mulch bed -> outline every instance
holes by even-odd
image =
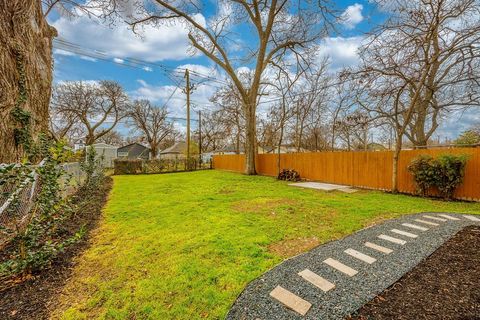
[[[460,319],[467,320],[480,319],[480,226],[470,226],[459,232],[426,259],[389,288],[358,310],[354,316],[347,318],[352,320],[381,319]]]
[[[79,203],[79,209],[66,226],[67,234],[73,234],[83,226],[87,231],[86,236],[79,242],[69,247],[61,254],[54,259],[49,267],[29,276],[25,278],[13,278],[0,284],[0,319],[36,319],[40,320],[49,318],[49,308],[54,306],[57,297],[61,292],[63,287],[69,278],[75,264],[73,259],[89,246],[88,238],[91,230],[96,227],[101,217],[101,211],[107,200],[108,194],[112,186],[112,182],[111,178],[107,177],[103,187],[98,188],[93,195],[89,195],[88,199]]]

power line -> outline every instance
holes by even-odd
[[[62,50],[69,51],[77,51],[71,53],[75,53],[91,57],[92,53],[96,55],[92,58],[97,58],[101,60],[105,60],[110,61],[111,56],[104,52],[97,50],[83,47],[83,46],[68,41],[61,38],[55,38],[53,43],[60,46]],[[128,62],[129,66],[135,67],[135,64],[144,66],[141,68],[145,70],[145,67],[157,67],[167,73],[172,72],[179,74],[183,74],[187,68],[175,68],[153,62],[150,62],[136,58],[122,58],[123,63]],[[198,71],[190,70],[190,74],[191,73],[201,78],[207,79],[214,82],[224,85],[228,85],[228,82],[199,72]],[[117,62],[113,59],[112,62],[119,64],[123,64],[121,62]]]

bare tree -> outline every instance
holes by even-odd
[[[277,170],[279,175],[281,171],[281,149],[285,134],[286,126],[287,122],[293,117],[295,112],[294,103],[294,89],[300,78],[305,73],[305,69],[301,68],[292,73],[287,66],[281,66],[277,65],[277,71],[274,79],[270,84],[274,89],[275,95],[279,96],[278,103],[271,108],[270,113],[270,118],[272,122],[277,124],[278,137],[276,145],[277,145]],[[275,144],[271,145],[275,147]]]
[[[412,120],[407,126],[405,135],[416,147],[425,147],[439,125],[439,118],[457,109],[475,106],[480,107],[480,53],[478,45],[480,38],[480,2],[475,0],[432,0],[413,7],[413,14],[406,16],[399,17],[399,23],[393,26],[398,28],[397,34],[410,31],[397,40],[410,46],[409,50],[416,50],[420,62],[416,67],[429,66],[428,72],[418,100],[415,105]],[[427,39],[432,50],[428,53],[421,49],[428,44],[413,42],[419,35],[426,34],[430,28],[433,35]],[[412,10],[412,6],[402,3],[397,10],[408,9]],[[409,84],[409,91],[414,90],[413,84]]]
[[[152,158],[156,158],[159,150],[159,146],[166,137],[173,133],[173,124],[167,121],[168,116],[168,112],[166,108],[162,108],[151,104],[149,100],[135,100],[128,114],[133,121],[134,125],[134,129],[140,131],[144,136],[149,145]]]
[[[334,124],[335,131],[336,131],[339,138],[344,142],[346,146],[348,151],[355,149],[359,149],[368,150],[369,136],[369,124],[370,120],[368,116],[364,113],[356,109],[355,111],[343,114],[338,118],[336,120]]]
[[[89,83],[78,81],[60,83],[56,87],[52,97],[55,110],[64,118],[76,118],[81,123],[85,133],[85,144],[90,145],[94,143],[100,138],[112,131],[121,119],[125,118],[127,109],[129,103],[128,98],[123,89],[117,82],[111,81],[102,81],[98,83]]]
[[[169,1],[154,0],[141,3],[140,7],[128,19],[134,30],[143,23],[151,23],[156,24],[178,22],[184,23],[190,28],[189,39],[193,48],[201,52],[219,67],[224,70],[240,95],[242,103],[242,109],[246,122],[246,164],[245,173],[250,174],[255,174],[256,138],[256,113],[262,82],[262,78],[267,67],[279,60],[288,52],[298,54],[298,49],[315,41],[325,34],[327,19],[327,10],[322,1],[302,2],[283,0],[252,0],[218,1],[219,5],[226,10],[218,10],[219,14],[205,24],[197,19],[197,14],[202,12],[201,3],[191,0]],[[242,82],[237,72],[235,62],[240,52],[232,52],[232,31],[238,27],[247,30],[253,30],[248,35],[255,47],[245,47],[241,52],[245,54],[242,60],[243,65],[251,65],[252,73],[251,82]]]
[[[103,136],[96,141],[108,144],[115,146],[121,146],[124,142],[124,140],[122,136],[118,131],[114,130],[111,131]]]
[[[74,114],[70,113],[60,112],[52,102],[50,109],[50,132],[53,138],[57,141],[65,139],[70,140],[84,136],[84,133],[79,123],[78,117]]]
[[[40,0],[43,10],[45,18],[55,9],[59,14],[73,18],[80,12],[102,18],[106,18],[115,11],[126,9],[127,4],[123,1],[113,0],[97,0],[93,1],[75,0]]]
[[[214,151],[226,146],[226,142],[231,133],[233,131],[224,124],[229,121],[221,118],[222,114],[218,111],[214,111],[208,112],[202,112],[202,121],[201,125],[202,129],[202,144],[201,149],[205,152]]]
[[[296,108],[295,112],[294,127],[293,131],[294,135],[293,139],[298,152],[302,149],[305,129],[308,127],[313,130],[317,130],[325,114],[324,113],[329,94],[329,86],[330,78],[327,73],[328,65],[328,59],[323,59],[318,65],[313,64],[302,76],[300,89],[296,93],[296,98],[294,102]]]
[[[229,84],[222,87],[217,90],[210,100],[217,108],[217,114],[219,123],[224,129],[225,137],[233,138],[233,141],[228,141],[226,144],[235,146],[235,152],[239,154],[245,143],[245,119],[244,114],[242,111],[242,101],[239,93],[233,84]]]
[[[474,46],[480,40],[479,2],[475,0],[431,0],[429,1],[389,1],[389,8],[392,17],[372,33],[367,42],[360,50],[362,65],[361,71],[355,74],[357,85],[367,89],[365,94],[359,95],[359,103],[375,118],[384,118],[393,126],[396,136],[395,153],[394,151],[392,190],[398,191],[397,173],[398,169],[398,160],[405,135],[417,145],[426,145],[428,139],[437,128],[439,115],[454,106],[465,106],[478,105],[478,57],[478,49]]]

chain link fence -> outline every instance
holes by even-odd
[[[34,205],[40,192],[42,187],[42,183],[37,172],[38,166],[43,166],[43,161],[37,166],[32,166],[10,165],[0,164],[3,177],[0,183],[0,249],[7,245],[16,235],[24,231],[27,227],[35,211]],[[62,187],[62,196],[66,197],[74,193],[82,183],[85,177],[83,172],[79,163],[67,163],[62,165],[63,174],[60,180]]]
[[[8,178],[1,182],[0,187],[0,249],[4,246],[13,238],[27,227],[33,213],[33,205],[41,189],[41,183],[35,167],[25,167],[18,165],[13,166],[1,165],[2,170],[6,170],[4,174]]]

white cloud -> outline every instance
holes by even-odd
[[[357,36],[355,37],[350,37],[346,38],[342,37],[333,37],[325,38],[322,42],[318,48],[318,54],[319,58],[329,57],[331,64],[330,66],[333,72],[343,67],[347,67],[356,65],[359,61],[358,53],[358,49],[363,41],[363,37]]]
[[[124,60],[119,58],[115,58],[112,60],[116,63],[118,63],[123,64],[124,62]]]
[[[76,54],[72,52],[60,49],[54,49],[53,53],[58,55],[71,56],[76,56]]]
[[[150,67],[143,67],[143,70],[148,72],[152,72],[154,70]]]
[[[441,138],[441,139],[447,137],[452,139],[457,137],[464,131],[469,129],[473,126],[480,124],[480,113],[478,107],[473,107],[465,111],[460,111],[450,112],[447,118],[443,121],[434,135]]]
[[[363,5],[356,3],[355,4],[348,6],[344,12],[342,14],[340,18],[342,24],[348,29],[353,29],[358,23],[362,22],[364,18],[362,14],[363,6]]]
[[[132,57],[153,62],[171,59],[172,60],[180,60],[192,56],[189,50],[188,29],[184,24],[178,23],[173,23],[159,27],[155,27],[150,25],[146,25],[136,31],[141,35],[135,35],[126,23],[118,22],[111,29],[93,18],[89,18],[80,11],[77,18],[73,18],[61,17],[51,23],[57,30],[59,34],[59,38],[65,40],[78,44],[87,49],[95,49],[109,56],[121,59],[123,58]],[[204,16],[200,14],[195,14],[194,19],[202,25],[205,25],[206,21]]]
[[[56,55],[68,56],[72,56],[77,57],[84,60],[88,61],[95,62],[98,60],[92,57],[86,56],[80,54],[76,54],[72,52],[60,49],[54,49],[53,53]]]

